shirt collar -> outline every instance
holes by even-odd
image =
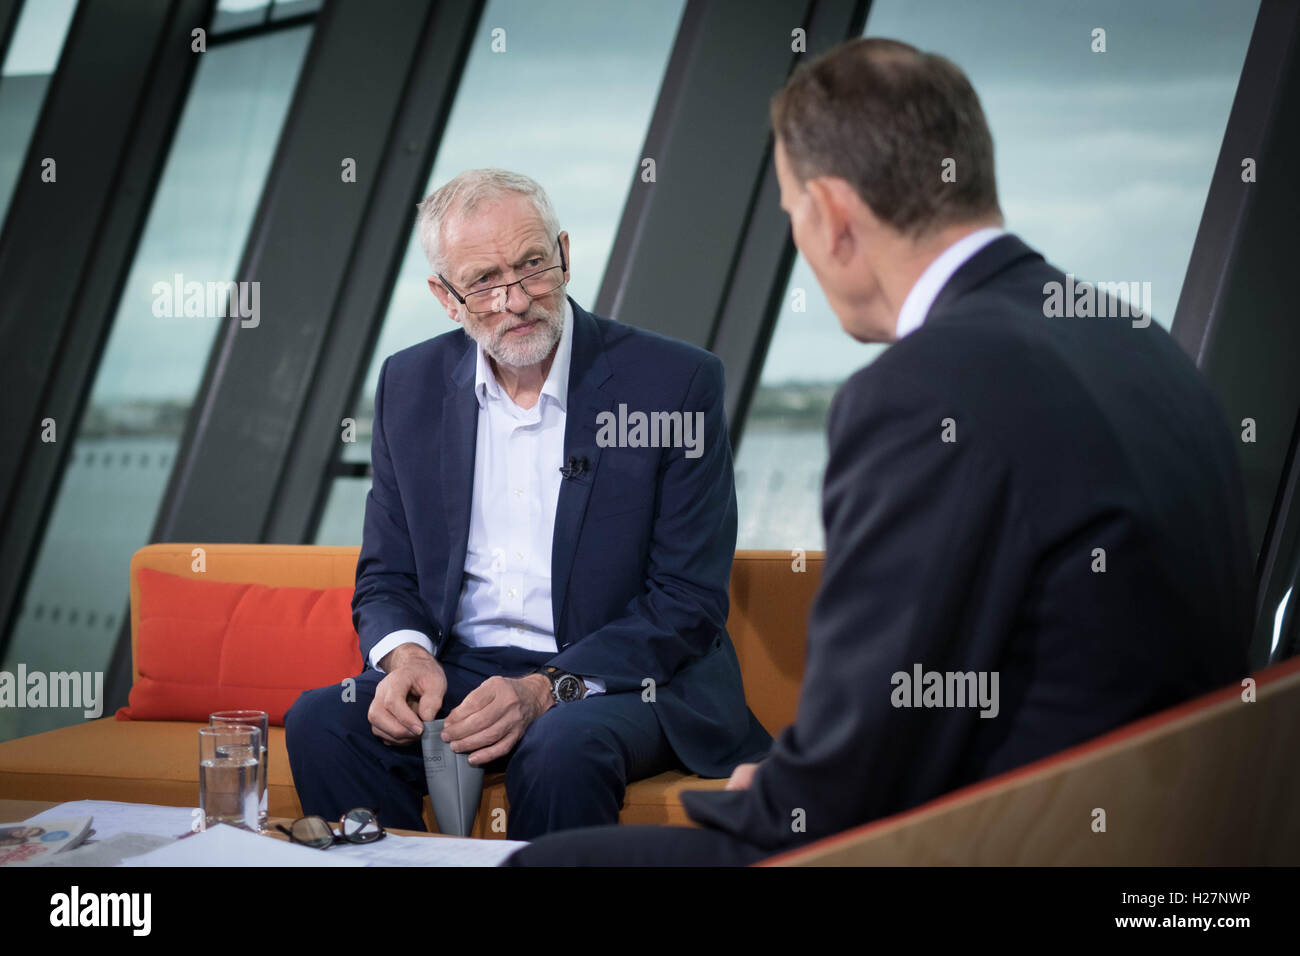
[[[929,312],[937,296],[956,271],[986,245],[1005,233],[1004,229],[997,227],[986,227],[968,234],[948,247],[930,263],[910,290],[899,312],[896,328],[895,338],[900,339],[919,328],[926,321]]]
[[[566,411],[574,320],[572,305],[566,296],[562,332],[550,370],[541,390],[541,396],[548,396],[555,401],[561,411]],[[488,398],[496,399],[506,397],[492,370],[489,360],[481,345],[476,343],[476,367],[474,389],[480,408],[485,408]]]

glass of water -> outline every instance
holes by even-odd
[[[258,830],[266,831],[268,816],[268,742],[269,720],[267,712],[258,710],[229,710],[210,713],[210,725],[214,727],[233,725],[253,726],[261,730],[258,772]]]
[[[200,804],[205,828],[220,823],[255,831],[259,831],[258,810],[258,781],[262,733],[256,726],[230,724],[199,728],[199,788]]]

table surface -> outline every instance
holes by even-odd
[[[0,799],[0,821],[15,821],[24,820],[32,816],[60,805],[60,802],[7,799]],[[275,829],[275,824],[279,823],[288,826],[293,822],[290,818],[273,817],[268,820],[268,830],[263,834],[273,838],[288,841],[288,836]],[[442,837],[446,835],[403,829],[387,829],[388,833],[404,836],[431,837]]]

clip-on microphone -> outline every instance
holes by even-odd
[[[566,465],[559,469],[564,479],[572,479],[581,476],[587,472],[589,465],[588,459],[584,456],[569,456]]]

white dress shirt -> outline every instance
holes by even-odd
[[[470,519],[462,589],[450,638],[470,647],[511,646],[556,654],[551,584],[551,560],[555,518],[562,477],[567,399],[574,319],[571,306],[566,299],[563,330],[554,359],[536,404],[530,410],[517,406],[497,381],[484,350],[478,345],[474,389],[479,408]],[[398,630],[384,637],[370,652],[370,662],[377,670],[381,659],[401,643],[415,643],[434,653],[428,636],[413,630]],[[589,694],[604,692],[603,682],[584,678]]]
[[[985,227],[967,235],[951,245],[930,263],[910,290],[900,309],[897,321],[895,337],[899,339],[919,328],[924,323],[935,300],[954,273],[982,248],[1005,233],[1004,229],[997,227]]]

